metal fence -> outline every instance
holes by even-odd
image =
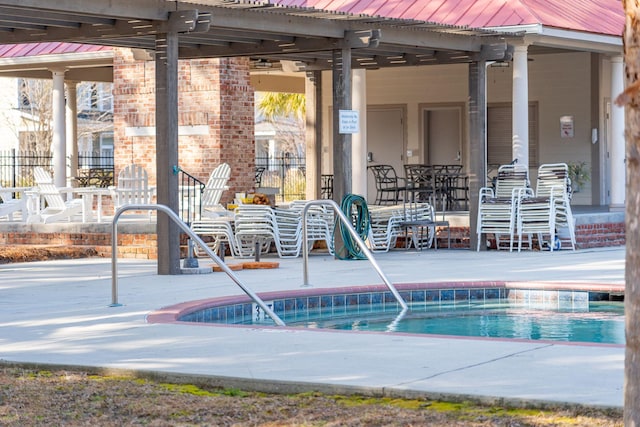
[[[285,154],[280,156],[260,156],[255,159],[256,168],[264,168],[260,181],[262,187],[278,188],[277,201],[304,200],[306,193],[305,158]],[[52,154],[48,151],[25,151],[9,150],[0,152],[0,182],[3,186],[16,187],[33,185],[33,169],[39,165],[52,173]],[[105,187],[113,184],[114,159],[112,153],[104,154],[97,152],[80,152],[78,158],[78,182],[80,186],[87,185],[93,185]]]
[[[306,179],[305,158],[293,156],[287,153],[281,156],[256,156],[255,163],[256,168],[264,168],[261,177],[260,187],[279,188],[279,193],[276,197],[276,201],[281,201],[303,200],[306,196]]]
[[[28,186],[33,185],[33,168],[39,166],[51,171],[52,161],[51,153],[47,151],[42,151],[24,152],[13,149],[8,151],[0,151],[0,183],[5,186],[13,187]]]
[[[36,167],[42,167],[52,173],[52,154],[48,151],[19,151],[12,149],[13,150],[0,151],[0,184],[11,187],[30,186],[34,184],[33,177],[33,169]],[[84,152],[79,154],[78,159],[79,178],[83,178],[84,175],[93,177],[99,171],[103,183],[101,186],[113,185],[113,176],[114,164],[113,155],[105,155],[95,152]],[[79,180],[80,185],[95,185],[92,180]]]

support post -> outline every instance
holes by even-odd
[[[53,176],[54,184],[58,187],[65,187],[67,183],[66,174],[66,140],[65,99],[64,82],[65,70],[51,70],[53,83],[52,100],[52,125],[53,129],[52,136],[52,145],[51,149],[53,158]]]
[[[352,72],[352,78],[353,94],[352,105],[354,110],[359,112],[359,123],[360,127],[358,133],[352,135],[352,166],[353,170],[352,187],[352,192],[361,196],[367,199],[367,108],[366,85],[366,75],[367,71],[364,69],[357,69]]]
[[[518,160],[517,164],[526,167],[528,172],[529,166],[529,127],[528,106],[529,102],[528,95],[528,57],[526,45],[515,46],[513,59],[512,98],[513,111],[512,112],[512,154],[513,158]]]
[[[339,131],[339,116],[340,110],[349,110],[352,108],[351,71],[351,48],[344,48],[333,52],[333,146],[334,184],[334,200],[340,203],[345,194],[351,193],[352,179],[352,169],[351,165],[352,143],[351,134],[346,133],[342,135]]]
[[[611,140],[609,145],[610,159],[610,211],[624,212],[625,208],[626,174],[627,171],[625,147],[625,111],[624,107],[612,102],[610,115],[611,131]],[[617,56],[612,58],[611,63],[611,95],[614,99],[624,91],[624,65],[622,56]]]
[[[313,71],[307,73],[305,81],[306,119],[306,155],[307,173],[306,198],[309,200],[319,199],[321,191],[320,187],[322,170],[322,144],[321,133],[322,129],[321,88],[321,71]]]
[[[477,228],[479,193],[479,189],[486,185],[486,70],[486,60],[469,63],[469,124],[470,140],[469,201],[470,223],[470,246],[473,250],[478,244]],[[483,234],[480,238],[480,250],[486,250],[486,239]]]
[[[70,181],[77,176],[79,154],[78,153],[77,130],[77,81],[68,81],[66,85],[67,89],[66,116],[66,149],[68,157],[67,172],[67,180]],[[71,187],[71,181],[66,185]]]
[[[178,176],[172,172],[174,167],[178,165],[178,34],[174,31],[156,35],[156,54],[155,58],[156,74],[156,151],[157,203],[166,206],[174,212],[178,213]],[[158,212],[157,220],[158,270],[158,275],[175,275],[180,274],[180,232],[178,226],[174,223],[162,212]]]

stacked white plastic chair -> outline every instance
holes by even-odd
[[[256,256],[256,245],[261,253],[268,253],[272,242],[277,242],[278,234],[277,225],[273,211],[269,206],[246,204],[240,205],[235,209],[234,226],[235,241],[238,252],[238,256],[244,258]]]
[[[334,219],[333,209],[328,209],[324,206],[313,205],[307,211],[306,219],[307,235],[307,244],[310,251],[316,241],[324,241],[327,248],[330,254],[334,255],[333,241]],[[294,201],[289,204],[289,209],[300,211],[300,215],[308,201]]]
[[[370,221],[370,229],[367,241],[372,252],[387,252],[396,246],[398,236],[402,231],[401,224],[405,219],[402,205],[398,205],[386,207],[373,205],[369,207]]]
[[[239,252],[236,246],[233,228],[230,222],[227,218],[218,218],[214,219],[204,219],[196,220],[191,223],[191,229],[202,238],[206,236],[212,238],[212,241],[207,242],[207,246],[215,253],[218,253],[221,243],[226,244],[233,256],[238,256]],[[197,256],[204,256],[205,252],[200,247],[196,245],[195,252]]]
[[[435,237],[436,229],[435,213],[432,205],[428,203],[416,203],[407,208],[406,214],[408,223],[412,222],[415,224],[408,227],[408,234],[406,237],[415,248],[419,250],[429,248],[433,245]]]
[[[526,168],[516,165],[504,165],[499,168],[495,188],[482,187],[479,192],[479,205],[477,223],[478,244],[476,248],[479,252],[481,234],[494,234],[497,249],[502,249],[506,235],[509,250],[512,251],[514,246],[514,236],[516,229],[518,195],[520,190],[529,187],[528,172]]]
[[[274,211],[274,217],[276,224],[276,233],[275,240],[278,253],[280,257],[296,257],[300,255],[302,238],[301,209],[282,209],[276,208]]]
[[[521,192],[518,202],[517,226],[518,238],[518,250],[520,250],[523,237],[527,238],[531,248],[531,238],[533,234],[537,235],[540,247],[547,245],[551,251],[560,248],[566,242],[574,251],[575,247],[575,227],[570,205],[570,199],[568,171],[567,165],[563,163],[542,165],[539,167],[535,194],[530,190],[526,192]],[[568,230],[567,237],[560,237],[557,231],[563,228]],[[556,249],[556,241],[560,243]]]

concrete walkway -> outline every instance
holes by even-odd
[[[212,383],[256,389],[346,391],[439,397],[469,397],[484,401],[501,400],[542,404],[546,402],[590,405],[621,408],[623,404],[624,348],[620,346],[553,344],[546,342],[442,338],[295,329],[147,324],[144,316],[158,308],[193,300],[243,293],[223,272],[203,275],[157,276],[155,262],[119,260],[119,307],[111,307],[111,263],[109,259],[89,259],[0,265],[0,359],[4,361],[130,369],[167,375],[192,375]],[[393,283],[498,280],[624,285],[624,248],[594,250],[514,253],[490,251],[478,253],[466,250],[397,251],[375,255],[382,269]],[[311,255],[309,269],[310,281],[313,287],[336,287],[383,283],[366,261],[340,261],[325,255]],[[275,270],[244,270],[236,273],[255,293],[300,288],[302,281],[302,259],[268,259],[281,262]]]

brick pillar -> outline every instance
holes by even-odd
[[[181,168],[205,182],[213,169],[221,162],[227,162],[231,168],[230,189],[223,195],[222,203],[231,202],[236,191],[247,191],[254,188],[255,145],[254,138],[254,88],[250,85],[249,60],[244,58],[182,60],[179,64],[179,164]],[[135,59],[130,49],[116,49],[114,60],[114,156],[116,173],[131,162],[143,165],[148,171],[151,185],[156,185],[155,168],[155,137],[153,133],[148,136],[141,136],[155,126],[155,66],[152,60]]]

